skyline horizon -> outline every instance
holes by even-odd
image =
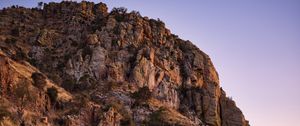
[[[300,123],[297,119],[300,114],[299,105],[300,107],[300,100],[296,100],[300,95],[299,89],[300,79],[297,75],[300,75],[300,40],[300,17],[297,12],[300,12],[300,2],[294,1],[290,3],[278,0],[272,3],[264,1],[260,2],[255,1],[251,2],[242,2],[234,1],[216,3],[205,1],[193,1],[188,3],[177,1],[160,1],[156,0],[149,2],[139,2],[136,0],[114,2],[107,0],[103,0],[107,5],[110,11],[114,7],[126,7],[129,11],[136,10],[140,12],[142,16],[146,16],[156,19],[161,19],[172,33],[177,35],[184,40],[189,40],[201,50],[209,55],[219,75],[220,82],[220,86],[225,90],[228,97],[232,97],[251,125],[265,126],[263,125],[281,126],[290,122],[290,125]],[[1,1],[1,9],[17,2],[26,7],[36,7],[39,1],[34,1],[26,0],[21,2],[16,0],[10,1]],[[98,0],[92,0],[96,3],[101,2]],[[151,8],[156,5],[155,9]]]

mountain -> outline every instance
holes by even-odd
[[[184,126],[249,126],[248,122],[244,117],[241,111],[232,99],[228,98],[220,86],[218,75],[209,57],[189,41],[182,40],[170,32],[162,21],[143,17],[136,11],[129,12],[124,8],[114,8],[110,13],[105,3],[80,2],[64,2],[58,3],[50,3],[38,8],[27,8],[16,6],[4,8],[0,11],[0,121],[1,126],[19,125],[23,126],[36,125],[40,126],[47,125],[88,126],[92,125],[99,126]]]

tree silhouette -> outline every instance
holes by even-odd
[[[38,7],[36,8],[41,9],[43,8],[43,4],[45,3],[42,2],[38,2]]]

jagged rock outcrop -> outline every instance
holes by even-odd
[[[66,125],[70,126],[85,125],[111,126],[126,125],[154,125],[207,126],[249,126],[240,110],[231,99],[227,98],[219,83],[218,75],[209,57],[190,42],[182,40],[168,30],[162,21],[142,17],[137,11],[127,12],[125,8],[114,8],[110,13],[104,3],[83,2],[79,3],[66,1],[59,3],[49,3],[44,5],[43,9],[16,7],[5,8],[0,11],[0,98],[0,125]]]

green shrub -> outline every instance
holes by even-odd
[[[36,72],[32,73],[31,79],[32,78],[34,82],[33,85],[38,88],[42,89],[46,84],[46,77],[40,73]]]
[[[134,10],[130,12],[130,13],[135,15],[139,17],[141,17],[141,15],[139,11],[136,11]]]
[[[47,75],[48,79],[49,78],[54,82],[59,85],[62,84],[62,80],[63,82],[62,78],[58,72],[52,72],[52,73]]]
[[[111,14],[123,14],[127,13],[127,8],[121,7],[117,8],[113,8],[111,12]]]
[[[89,48],[91,47],[86,46],[85,48],[84,46],[82,53],[82,57],[85,58],[85,56],[90,55],[88,56],[92,56],[93,52],[93,49]]]
[[[29,62],[32,66],[37,66],[38,64],[37,60],[32,58],[31,59],[30,57]]]
[[[136,99],[138,101],[145,101],[151,98],[152,96],[152,95],[148,87],[144,87],[140,88],[137,92],[132,93],[132,98]]]
[[[17,39],[15,38],[7,38],[6,40],[5,38],[5,43],[10,44],[16,44]]]
[[[124,119],[120,120],[120,125],[123,126],[136,126],[131,116],[129,119],[128,117],[124,117]]]
[[[64,58],[65,61],[67,61],[72,58],[71,55],[72,54],[65,54],[63,58]]]
[[[73,91],[75,89],[76,81],[75,80],[71,78],[67,78],[67,79],[63,81],[62,87],[68,91]]]
[[[162,125],[168,125],[164,122],[163,117],[163,111],[165,111],[165,109],[164,108],[160,108],[160,109],[154,112],[150,115],[150,119],[148,123],[149,126],[160,126],[158,125],[162,126],[160,125],[164,126]]]
[[[15,28],[11,30],[11,35],[18,37],[20,35],[20,31],[19,28]]]
[[[88,106],[89,104],[89,100],[90,102],[91,98],[88,92],[80,92],[80,96],[78,97],[77,98],[78,103],[79,103],[78,107],[80,108],[84,108]]]
[[[116,35],[119,35],[121,32],[121,30],[119,26],[118,26],[113,29],[113,33]]]
[[[26,60],[28,59],[28,57],[26,53],[22,51],[17,51],[16,53],[12,58],[17,61]]]
[[[112,15],[114,15],[114,18],[117,20],[115,21],[121,22],[125,20],[125,14],[127,13],[127,9],[123,7],[119,7],[121,8],[113,8],[111,12]]]
[[[115,39],[113,39],[111,45],[114,46],[118,46],[119,44],[119,40]]]
[[[43,8],[44,4],[43,2],[38,2],[38,4],[37,8],[40,10]]]
[[[52,104],[56,103],[58,95],[58,92],[56,88],[54,87],[49,88],[47,89],[47,93],[49,97]]]
[[[82,76],[79,80],[78,84],[77,89],[81,90],[92,89],[90,88],[95,88],[96,84],[97,86],[97,81],[92,77],[88,74],[86,74]]]
[[[160,27],[165,27],[165,23],[160,19],[158,17],[157,21],[157,25]]]

